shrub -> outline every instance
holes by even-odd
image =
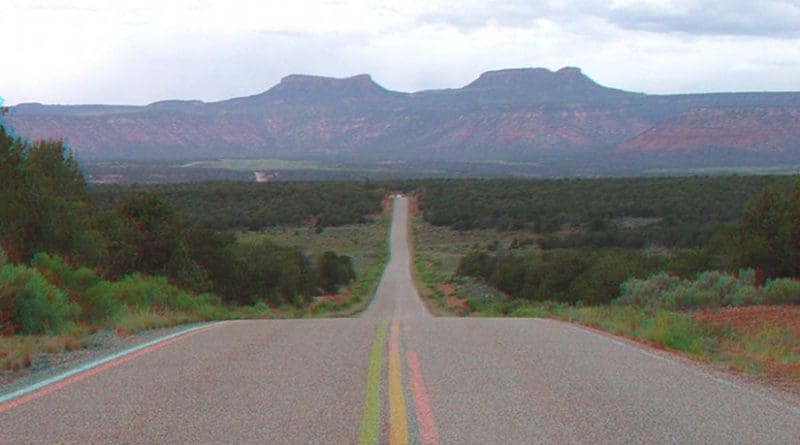
[[[571,250],[554,250],[546,253],[543,258],[547,265],[540,282],[538,292],[539,296],[559,302],[575,303],[578,297],[570,292],[570,286],[576,278],[586,271],[590,264],[590,260],[584,252]]]
[[[344,255],[338,255],[334,252],[330,251],[326,251],[318,260],[318,264],[319,284],[325,292],[332,293],[337,293],[341,285],[345,285],[352,281],[355,277],[355,272],[353,268],[351,257]]]
[[[704,333],[701,327],[688,317],[681,314],[669,312],[659,311],[654,318],[647,323],[645,338],[649,341],[677,350],[689,352],[695,354],[701,354],[713,350],[716,346],[716,342]]]
[[[84,321],[91,323],[98,323],[116,317],[124,308],[114,297],[111,283],[104,280],[92,270],[85,267],[75,269],[64,263],[60,257],[38,252],[33,258],[31,264],[52,284],[58,286],[68,293],[71,300],[79,305],[82,313],[80,318]]]
[[[773,305],[786,304],[793,304],[800,303],[800,281],[792,279],[781,278],[781,279],[768,280],[764,287],[764,303]]]
[[[64,282],[64,277],[71,269],[64,263],[60,257],[56,256],[50,256],[49,254],[40,252],[35,254],[31,260],[31,266],[41,273],[50,283],[57,286]]]
[[[762,292],[754,286],[755,274],[752,270],[741,270],[738,277],[718,271],[709,271],[701,273],[695,281],[679,279],[662,272],[644,280],[630,279],[623,283],[620,296],[614,302],[618,304],[629,305],[654,309],[683,309],[760,304],[762,300]]]
[[[312,307],[312,313],[316,315],[331,312],[337,308],[334,303],[328,300],[323,300],[317,304]]]
[[[189,250],[184,242],[179,242],[177,246],[173,251],[168,262],[165,264],[165,271],[173,283],[183,288],[191,290],[196,292],[210,289],[210,284],[208,280],[207,273],[200,265],[191,258]]]
[[[677,289],[682,283],[681,279],[672,276],[664,272],[660,272],[646,279],[640,279],[632,278],[627,280],[622,283],[620,296],[613,302],[622,305],[629,305],[641,307],[657,308],[662,306],[664,295]]]
[[[717,307],[721,306],[721,302],[720,295],[715,291],[706,289],[706,290],[697,289],[690,285],[684,285],[664,295],[662,307],[666,309],[680,309],[710,307]]]
[[[730,306],[746,306],[763,304],[763,290],[751,285],[744,285],[734,292],[730,297]]]
[[[583,303],[591,305],[606,304],[618,296],[621,284],[630,277],[641,277],[653,272],[655,268],[647,258],[637,251],[618,249],[607,249],[592,256],[589,267],[570,284],[570,294]]]
[[[37,270],[21,266],[5,266],[0,269],[0,323],[2,330],[25,334],[58,334],[71,326],[70,317],[75,311],[75,307],[69,303],[64,293],[48,282]]]
[[[106,281],[101,281],[86,290],[78,301],[82,308],[84,316],[84,320],[94,323],[98,323],[115,318],[126,308],[116,300],[113,290],[113,284]]]
[[[508,316],[512,317],[527,318],[543,318],[547,316],[547,312],[540,308],[527,305],[529,306],[521,306],[509,311]]]
[[[132,308],[145,309],[164,309],[187,310],[196,309],[198,303],[187,293],[169,284],[166,278],[161,276],[145,276],[138,274],[132,274],[113,284],[110,288],[113,299]]]
[[[471,251],[460,259],[456,273],[460,275],[474,277],[483,279],[485,281],[489,281],[494,271],[496,262],[494,257],[485,252],[479,251]]]

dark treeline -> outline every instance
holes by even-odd
[[[117,300],[102,303],[111,308],[137,301],[154,301],[150,296],[171,294],[185,296],[213,292],[223,300],[235,303],[303,306],[321,292],[334,292],[355,277],[350,258],[329,252],[314,258],[298,248],[267,243],[241,244],[231,232],[216,228],[259,226],[323,219],[328,225],[359,221],[365,214],[380,210],[384,190],[364,184],[294,184],[278,187],[258,187],[230,184],[185,185],[161,188],[106,189],[93,200],[81,172],[61,141],[29,143],[11,136],[0,125],[0,321],[0,331],[7,332],[29,325],[48,313],[73,314],[70,303],[82,307],[83,313],[92,313],[99,300],[81,300],[94,295]],[[250,212],[257,214],[258,222],[235,220]],[[58,331],[41,326],[21,332]],[[74,301],[64,303],[62,295],[69,295]],[[171,291],[172,286],[189,292]]]
[[[680,243],[648,249],[636,249],[620,247],[588,247],[546,249],[547,238],[540,240],[540,249],[525,248],[528,242],[516,242],[506,248],[491,246],[486,250],[475,250],[462,257],[457,273],[479,279],[503,291],[513,298],[534,301],[597,304],[608,303],[620,296],[621,284],[628,282],[633,284],[621,287],[628,300],[656,301],[662,304],[666,296],[672,306],[699,304],[755,304],[759,302],[800,302],[800,286],[792,280],[800,277],[800,181],[796,178],[692,178],[691,182],[706,199],[724,195],[728,185],[742,193],[748,187],[766,183],[770,186],[753,194],[735,213],[713,203],[707,205],[714,210],[706,215],[718,215],[706,221],[714,230],[703,244],[689,248],[680,248]],[[697,211],[686,204],[679,206],[689,215],[697,215]],[[638,183],[641,188],[649,190],[652,184],[650,179]],[[625,293],[641,292],[646,287],[648,295],[631,297]],[[742,274],[753,277],[752,282],[733,278]],[[705,202],[686,195],[688,200],[699,205]],[[737,215],[731,220],[714,218],[729,214]],[[665,277],[669,277],[669,286],[663,285]],[[573,206],[568,203],[564,205],[568,212]],[[491,198],[480,196],[479,201]],[[659,183],[672,182],[661,179]]]
[[[637,248],[652,244],[686,247],[699,246],[707,242],[722,224],[736,219],[740,214],[744,204],[767,185],[786,192],[791,186],[791,177],[731,176],[722,177],[530,180],[455,180],[428,182],[421,187],[419,197],[425,220],[435,225],[449,226],[459,230],[485,228],[530,230],[543,234],[540,244],[545,248],[604,247],[622,247]]]
[[[111,210],[128,196],[146,193],[152,194],[165,202],[185,220],[193,224],[216,229],[244,229],[255,230],[271,226],[300,226],[307,225],[322,227],[364,222],[367,215],[382,211],[381,203],[385,190],[382,185],[366,182],[335,182],[331,183],[309,182],[246,183],[241,182],[209,182],[199,183],[123,186],[92,186],[89,190],[90,198],[100,210]]]
[[[669,256],[652,254],[633,249],[613,248],[598,249],[582,248],[578,249],[557,249],[540,252],[519,252],[512,250],[493,253],[481,251],[470,252],[461,259],[457,273],[479,279],[508,294],[511,298],[532,301],[551,301],[569,303],[601,304],[609,302],[618,296],[620,285],[630,278],[644,278],[662,270],[681,276],[690,276],[708,267],[710,261],[697,251],[685,252]]]

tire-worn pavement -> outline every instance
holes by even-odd
[[[397,198],[392,229],[392,257],[372,304],[359,318],[339,319],[237,321],[220,324],[0,412],[0,443],[199,443],[340,444],[363,443],[402,443],[406,435],[410,443],[475,444],[508,444],[617,443],[800,444],[800,403],[790,395],[742,381],[644,346],[561,322],[536,319],[432,318],[418,297],[410,276],[407,236],[407,200]],[[371,390],[380,397],[377,438],[365,433],[365,404]],[[376,363],[381,372],[379,387],[371,388],[367,382],[373,341],[382,330],[386,336]],[[391,385],[392,367],[399,368],[403,385]]]

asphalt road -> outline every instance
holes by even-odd
[[[392,235],[392,258],[372,305],[359,318],[226,322],[181,336],[21,396],[0,402],[0,443],[239,443],[298,444],[401,443],[492,444],[631,443],[800,444],[800,404],[788,395],[737,380],[674,357],[606,335],[564,323],[537,319],[464,319],[431,317],[417,296],[410,278],[407,242],[407,202],[403,199],[396,201]]]

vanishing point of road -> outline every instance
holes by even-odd
[[[411,279],[407,231],[407,200],[395,199],[391,238],[391,258],[373,302],[358,318],[238,321],[209,324],[75,370],[71,373],[9,394],[0,389],[0,443],[256,443],[279,444],[522,444],[611,443],[800,444],[800,404],[791,397],[618,338],[561,322],[541,319],[433,318],[419,299]]]

